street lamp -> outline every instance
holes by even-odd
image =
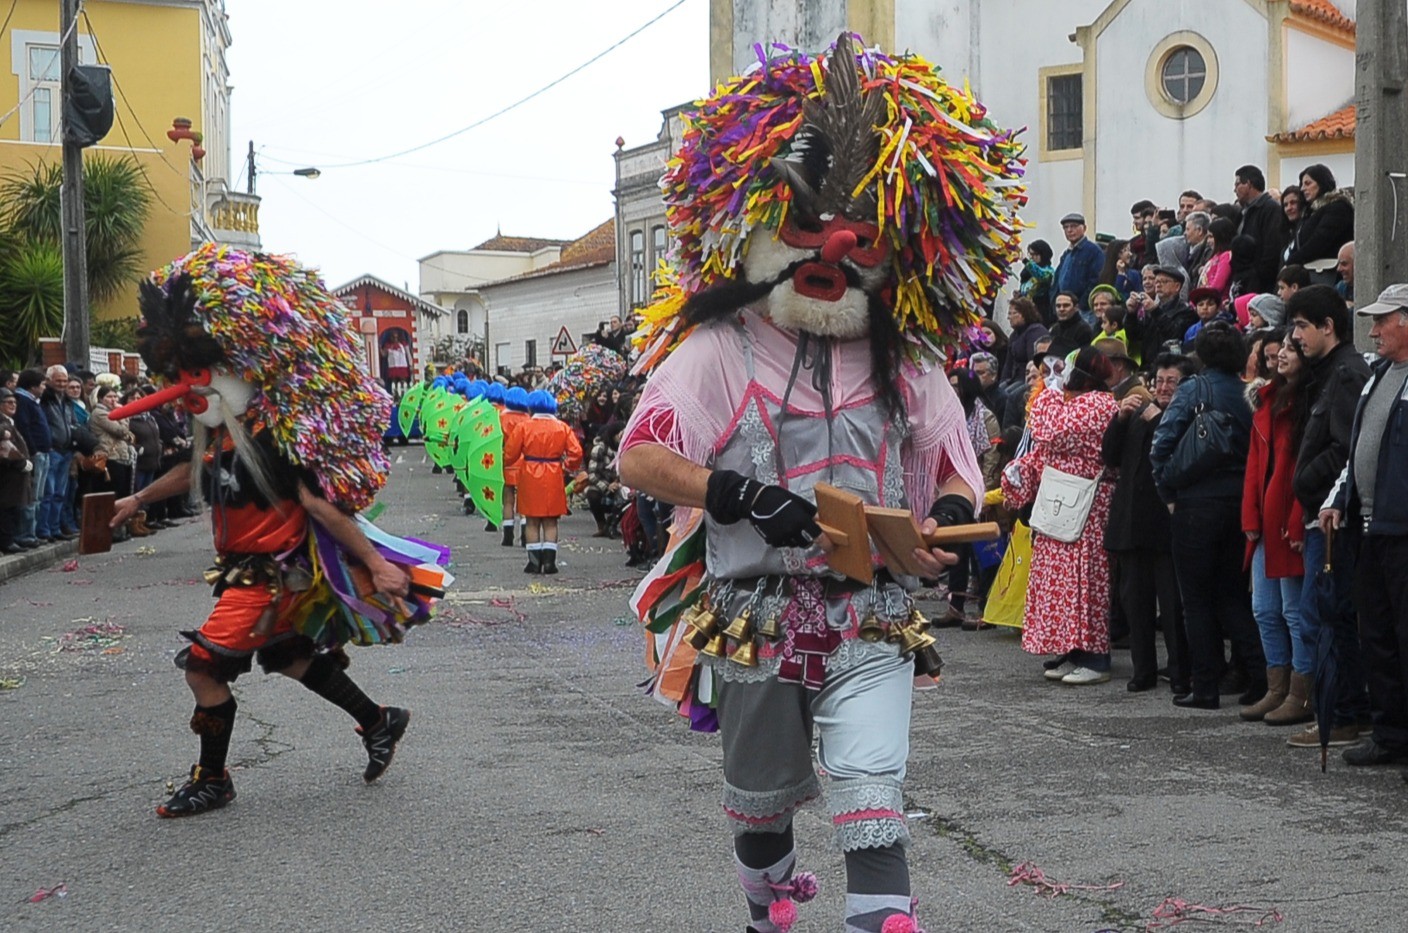
[[[247,194],[255,194],[255,180],[259,171],[256,166],[254,141],[250,140],[247,157]],[[263,174],[284,175],[291,175],[310,179],[317,179],[321,174],[320,168],[312,167],[304,167],[288,172],[272,172],[264,171]]]

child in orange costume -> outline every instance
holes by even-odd
[[[525,519],[516,512],[516,490],[519,474],[519,466],[506,458],[504,465],[503,530],[502,546],[512,547],[515,522],[521,528],[525,528]],[[528,391],[516,386],[505,391],[504,409],[500,413],[502,434],[506,445],[517,427],[528,420]],[[527,543],[520,534],[520,543]]]
[[[565,475],[576,471],[582,463],[583,453],[579,442],[569,426],[556,418],[557,400],[547,391],[538,390],[527,395],[531,417],[519,424],[505,442],[504,461],[510,469],[518,469],[517,509],[527,520],[525,530],[529,560],[525,568],[526,573],[556,574],[558,518],[568,511],[565,487]]]

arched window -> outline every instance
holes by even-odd
[[[457,312],[457,333],[462,334],[468,334],[470,330],[469,317],[468,310],[462,309]]]

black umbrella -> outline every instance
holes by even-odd
[[[1336,630],[1353,618],[1350,588],[1347,581],[1338,580],[1334,564],[1335,533],[1331,527],[1325,534],[1325,556],[1322,568],[1316,572],[1315,590],[1318,606],[1319,624],[1317,634],[1317,654],[1314,689],[1314,699],[1321,750],[1322,773],[1327,770],[1328,745],[1335,717],[1338,657],[1335,650]]]

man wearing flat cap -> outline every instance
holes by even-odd
[[[1408,433],[1401,428],[1408,416],[1408,284],[1394,284],[1383,291],[1377,302],[1356,309],[1355,315],[1372,319],[1371,335],[1378,358],[1360,396],[1354,417],[1348,461],[1319,516],[1322,531],[1343,527],[1359,542],[1353,588],[1374,722],[1370,743],[1345,750],[1347,764],[1376,765],[1408,760],[1408,655],[1402,647],[1408,642],[1408,577],[1402,570],[1408,563]]]
[[[1196,312],[1182,299],[1181,291],[1187,275],[1179,266],[1158,266],[1153,277],[1153,291],[1157,304],[1140,316],[1131,314],[1126,320],[1126,328],[1132,341],[1137,341],[1141,349],[1141,358],[1147,363],[1158,358],[1166,344],[1174,343],[1181,347],[1184,334],[1198,320]]]
[[[1098,282],[1104,262],[1104,254],[1101,248],[1086,237],[1086,220],[1080,213],[1069,213],[1060,220],[1064,235],[1069,245],[1062,256],[1054,277],[1052,293],[1069,292],[1077,296],[1079,310],[1089,310],[1089,293]]]

